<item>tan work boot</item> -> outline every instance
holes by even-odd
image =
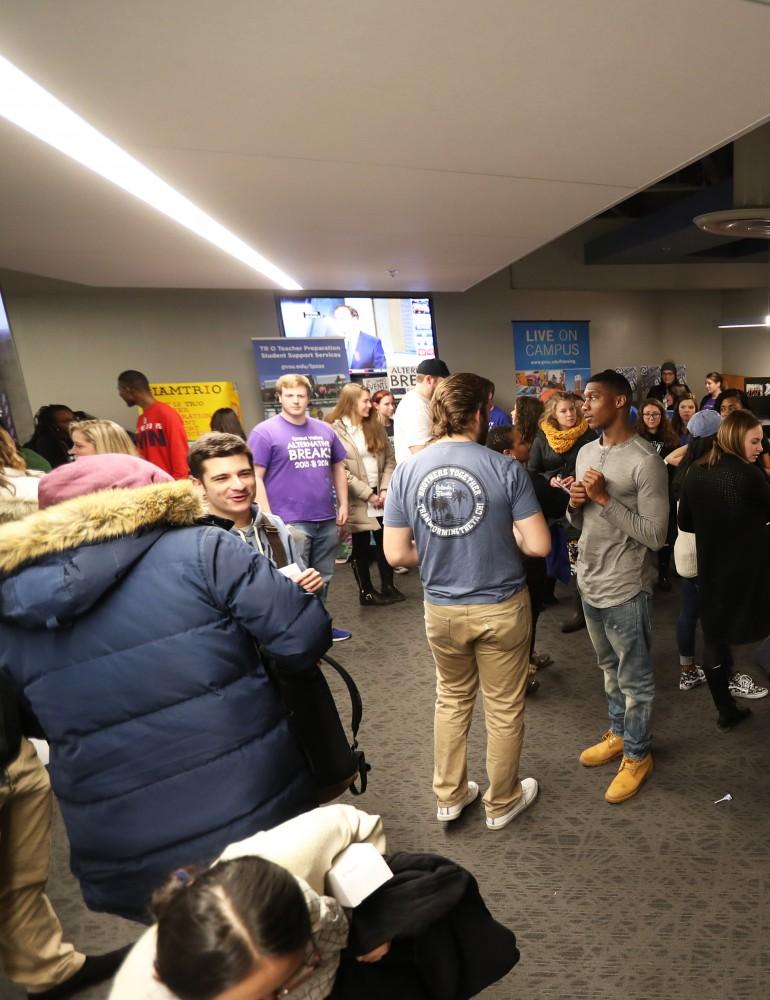
[[[600,742],[583,751],[579,758],[581,764],[591,767],[605,764],[623,754],[624,742],[623,737],[609,730],[602,735]]]
[[[652,754],[648,753],[642,759],[636,760],[624,756],[618,772],[605,793],[605,799],[612,803],[620,803],[635,795],[646,778],[653,772],[653,759]]]

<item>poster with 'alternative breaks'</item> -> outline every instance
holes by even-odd
[[[514,363],[514,384],[517,395],[533,395],[546,399],[552,392],[560,390],[582,393],[591,370],[590,353],[589,321],[570,321],[549,320],[545,321],[513,321]]]

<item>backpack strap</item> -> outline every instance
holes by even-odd
[[[355,779],[348,788],[353,795],[363,794],[366,790],[368,782],[368,773],[371,769],[371,765],[366,761],[364,753],[358,747],[358,731],[362,720],[363,708],[361,696],[353,678],[339,662],[327,654],[320,658],[336,672],[346,685],[351,702],[351,728],[353,737],[351,745],[351,749],[356,759],[360,784],[360,788],[356,788]]]
[[[288,565],[288,560],[286,551],[281,538],[279,529],[270,522],[264,513],[260,513],[260,518],[259,522],[255,527],[256,531],[263,530],[267,536],[272,554],[272,560],[277,568],[281,569]]]

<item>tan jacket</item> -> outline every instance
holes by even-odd
[[[348,529],[353,533],[371,530],[379,530],[380,526],[378,522],[367,514],[367,501],[374,491],[369,485],[363,459],[343,423],[338,420],[331,424],[346,449],[347,455],[345,462],[348,486],[349,511],[347,525]],[[395,466],[395,455],[391,441],[388,437],[385,451],[376,455],[378,466],[378,488],[376,492],[381,493],[387,489]]]

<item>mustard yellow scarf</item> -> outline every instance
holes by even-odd
[[[557,454],[563,454],[569,451],[580,437],[588,431],[588,424],[584,418],[574,427],[566,430],[558,429],[545,420],[541,425],[542,429],[549,445]]]

